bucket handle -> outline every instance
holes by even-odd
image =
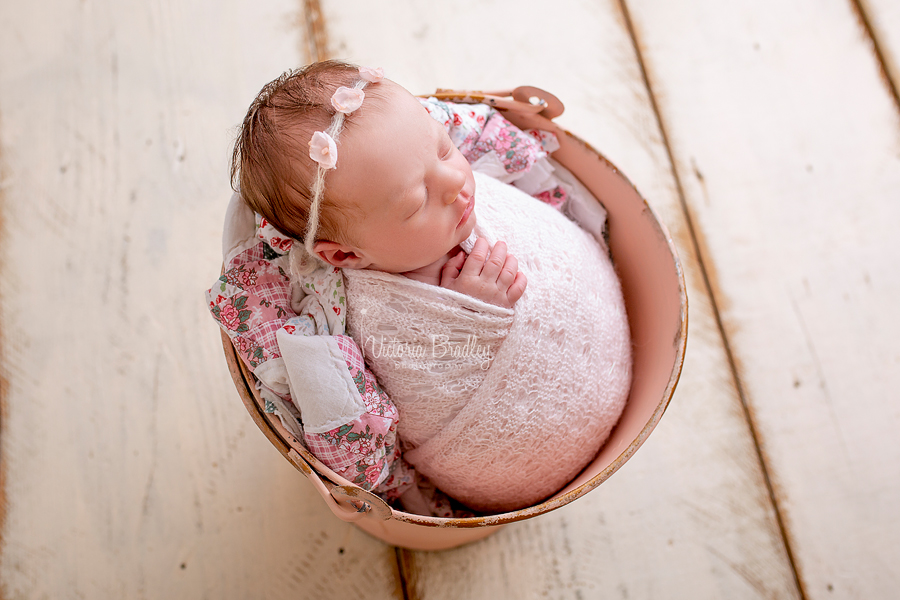
[[[291,448],[287,456],[291,461],[311,482],[323,498],[333,513],[340,519],[347,522],[355,522],[365,518],[372,518],[385,521],[392,519],[392,509],[386,502],[376,495],[357,486],[332,484],[330,490],[317,473],[309,464],[295,449]]]
[[[449,89],[437,89],[433,96],[440,100],[468,103],[484,103],[501,110],[506,110],[525,115],[533,115],[538,114],[550,120],[564,113],[564,105],[556,96],[542,89],[531,86],[521,86],[512,90],[490,91],[457,90]]]

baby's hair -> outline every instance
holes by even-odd
[[[239,192],[251,209],[265,218],[280,232],[298,241],[304,241],[318,166],[309,156],[308,142],[314,132],[327,130],[336,112],[331,103],[331,97],[339,86],[353,87],[359,80],[359,67],[342,61],[330,60],[315,63],[285,73],[264,87],[249,108],[234,146],[231,169],[232,187]],[[326,193],[321,200],[316,238],[342,242],[349,242],[345,233],[347,217]]]

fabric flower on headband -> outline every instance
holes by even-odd
[[[310,158],[318,163],[321,168],[328,169],[333,169],[336,167],[337,155],[337,149],[335,141],[327,132],[315,131],[309,143],[309,154]]]
[[[331,104],[336,111],[346,114],[353,112],[361,106],[365,95],[362,89],[352,88],[341,86],[335,92],[331,99]]]
[[[334,138],[339,135],[343,122],[344,116],[358,109],[366,96],[362,89],[367,83],[379,83],[383,78],[383,68],[359,67],[360,80],[354,88],[341,86],[332,94],[331,105],[337,112],[333,119],[331,129],[332,135],[326,132],[316,131],[309,142],[309,157],[317,163],[321,169],[328,170],[335,168],[337,159],[337,146]]]
[[[383,79],[384,75],[383,69],[380,67],[376,68],[364,67],[360,67],[359,70],[360,77],[364,80],[371,83],[378,83]]]

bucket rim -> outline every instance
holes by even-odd
[[[509,92],[488,93],[465,91],[441,90],[429,95],[440,99],[473,103],[488,103],[501,110],[506,117],[522,129],[535,127],[556,133],[561,145],[572,151],[591,154],[620,179],[643,204],[643,210],[664,241],[676,275],[680,308],[678,327],[674,341],[674,360],[663,395],[636,437],[605,467],[588,480],[571,489],[566,488],[540,503],[518,510],[482,516],[445,518],[413,514],[387,506],[384,501],[342,477],[319,461],[306,447],[283,427],[277,416],[264,412],[252,375],[238,355],[227,334],[221,331],[224,352],[233,381],[245,406],[255,423],[282,455],[302,473],[312,480],[316,488],[339,518],[350,521],[365,517],[367,509],[372,517],[434,528],[474,528],[501,525],[531,518],[557,509],[583,496],[603,483],[626,463],[647,439],[661,419],[671,400],[682,372],[688,332],[688,301],[683,267],[671,235],[655,211],[627,177],[611,161],[585,141],[551,120],[563,111],[556,97],[536,88],[528,87]],[[522,96],[521,90],[527,90],[528,98],[541,93],[546,94],[550,108],[541,113],[532,108],[517,110],[515,101],[505,105],[488,100],[501,94]],[[354,490],[357,498],[362,499],[363,506],[349,504],[331,491],[335,487]],[[389,509],[389,513],[383,510],[382,504]]]

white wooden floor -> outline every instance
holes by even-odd
[[[300,599],[329,597],[443,599],[891,599],[900,596],[900,164],[900,5],[894,0],[596,0],[520,1],[427,0],[39,0],[0,3],[0,428],[0,574],[2,599]],[[441,553],[397,551],[334,518],[307,482],[271,447],[246,414],[228,377],[216,326],[205,310],[202,291],[218,275],[220,226],[229,192],[227,168],[233,131],[257,90],[280,72],[316,57],[334,56],[379,66],[416,93],[439,87],[503,88],[529,83],[551,90],[568,104],[560,122],[591,142],[623,170],[660,213],[677,240],[686,269],[691,305],[689,344],[681,383],[660,426],[629,464],[596,491],[556,512],[507,527],[483,542]]]

